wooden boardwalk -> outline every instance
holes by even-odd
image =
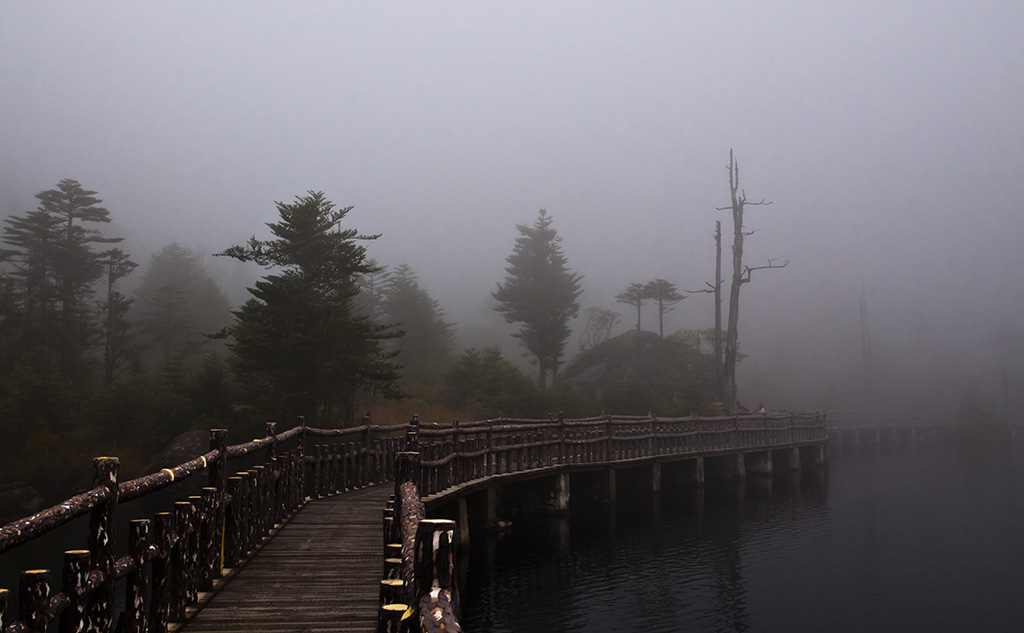
[[[377,625],[379,590],[383,561],[382,511],[389,496],[394,491],[393,485],[383,484],[308,502],[213,598],[182,630],[186,633],[231,632],[373,632]]]

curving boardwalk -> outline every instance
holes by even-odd
[[[238,573],[234,575],[201,611],[181,629],[187,633],[228,632],[373,632],[377,626],[380,581],[383,562],[381,514],[387,500],[394,490],[393,485],[377,485],[308,502]]]

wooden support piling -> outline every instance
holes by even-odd
[[[559,512],[565,512],[569,510],[570,494],[570,475],[566,472],[557,474],[556,479],[555,510]]]

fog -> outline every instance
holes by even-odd
[[[581,307],[597,306],[622,312],[618,334],[632,326],[631,309],[613,300],[630,283],[664,277],[683,289],[699,289],[714,278],[714,220],[728,232],[728,150],[735,149],[747,198],[773,203],[747,209],[746,263],[789,260],[784,270],[757,271],[741,295],[739,396],[774,407],[951,407],[971,380],[992,400],[1020,409],[1021,350],[998,340],[996,332],[1021,330],[1024,178],[1024,49],[1019,44],[1024,5],[1012,2],[876,2],[845,4],[798,2],[658,2],[372,3],[326,2],[29,3],[0,1],[0,216],[34,209],[34,194],[72,177],[99,194],[136,262],[173,240],[206,255],[241,242],[276,219],[274,202],[319,189],[340,206],[353,206],[349,226],[383,236],[369,247],[371,256],[385,265],[409,264],[457,327],[464,344],[514,346],[490,299],[521,224],[532,224],[542,207],[552,215],[571,267],[585,276]],[[713,325],[711,295],[696,293],[666,315],[665,332]],[[863,386],[859,300],[864,292],[872,347],[873,388]],[[210,260],[234,301],[245,298],[238,289],[259,273]],[[646,308],[643,328],[657,331],[657,311]]]

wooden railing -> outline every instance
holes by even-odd
[[[384,513],[384,568],[380,595],[379,632],[424,631],[460,631],[458,589],[455,580],[455,521],[425,518],[424,498],[475,480],[519,472],[606,465],[676,456],[699,455],[786,447],[826,441],[825,414],[792,414],[788,413],[709,418],[659,418],[655,416],[606,416],[582,419],[513,420],[501,419],[452,425],[422,424],[414,417],[407,430],[406,449],[397,456],[395,493]]]
[[[94,488],[54,506],[0,528],[0,554],[37,538],[77,518],[90,515],[86,549],[65,551],[59,591],[51,594],[51,571],[42,569],[23,571],[20,580],[18,621],[8,624],[10,590],[0,588],[0,630],[4,633],[41,632],[58,619],[60,631],[110,631],[114,629],[115,582],[126,579],[125,608],[116,627],[116,631],[164,633],[170,623],[185,621],[188,606],[197,604],[200,592],[211,591],[228,568],[234,568],[253,554],[271,531],[302,507],[308,496],[317,497],[390,479],[407,425],[373,426],[366,417],[362,426],[344,429],[317,429],[301,424],[279,435],[273,422],[266,425],[266,437],[228,447],[226,430],[211,430],[210,451],[180,465],[125,482],[118,481],[119,460],[115,457],[94,458]],[[130,520],[127,551],[119,556],[115,550],[118,505],[179,484],[205,470],[209,480],[200,493],[174,503],[172,510],[156,513],[153,519]],[[228,462],[263,450],[265,462],[229,476]],[[339,438],[354,436],[353,441],[312,447],[311,455],[304,454],[307,437]],[[294,440],[294,448],[280,453],[279,446]],[[311,466],[312,478],[307,483],[306,466]]]
[[[822,440],[826,439],[825,414],[758,414],[709,418],[659,418],[655,416],[607,416],[579,419],[518,420],[500,419],[451,425],[419,424],[416,433],[420,456],[420,493],[427,496],[473,480],[501,474],[566,465],[610,464],[634,460],[729,451],[753,450]]]
[[[954,422],[955,412],[951,410],[858,410],[828,412],[828,427],[834,429],[875,428],[885,428],[922,426],[952,426]]]
[[[825,440],[824,416],[784,414],[701,419],[613,416],[572,420],[498,420],[446,425],[412,423],[392,426],[364,425],[346,429],[316,429],[302,424],[278,435],[275,424],[267,424],[266,437],[228,447],[226,430],[211,430],[210,451],[180,465],[125,482],[118,481],[118,458],[95,457],[94,488],[43,511],[0,528],[0,554],[88,514],[87,549],[65,551],[59,591],[51,595],[50,570],[27,570],[20,577],[18,621],[8,624],[9,590],[0,588],[0,630],[4,633],[41,632],[58,619],[61,631],[113,631],[115,582],[125,579],[125,608],[115,628],[119,631],[165,633],[169,623],[185,621],[203,593],[213,590],[224,574],[253,555],[273,529],[297,511],[307,500],[396,478],[396,493],[390,522],[385,518],[385,549],[399,547],[384,562],[401,571],[384,574],[389,581],[401,575],[400,597],[417,615],[442,613],[442,618],[428,622],[417,617],[424,631],[444,622],[446,631],[458,630],[458,595],[454,580],[454,521],[425,519],[422,498],[473,479],[544,468],[609,464],[674,456],[767,448]],[[130,521],[127,550],[119,555],[115,549],[118,505],[175,485],[205,471],[208,485],[198,494],[174,503],[173,510]],[[229,475],[228,462],[263,451],[263,463]],[[389,605],[399,604],[382,583],[382,625]],[[307,437],[336,438],[331,443],[306,448]],[[387,621],[399,627],[410,615],[404,611]],[[415,459],[396,462],[396,455],[407,448]],[[292,440],[295,448],[279,450]]]
[[[397,454],[395,485],[395,493],[384,513],[384,566],[381,584],[378,633],[407,633],[411,632],[440,633],[459,633],[462,629],[459,622],[460,606],[456,578],[456,524],[452,519],[427,519],[418,482],[422,475],[419,452],[402,452]],[[416,421],[414,417],[406,444],[416,449]]]

